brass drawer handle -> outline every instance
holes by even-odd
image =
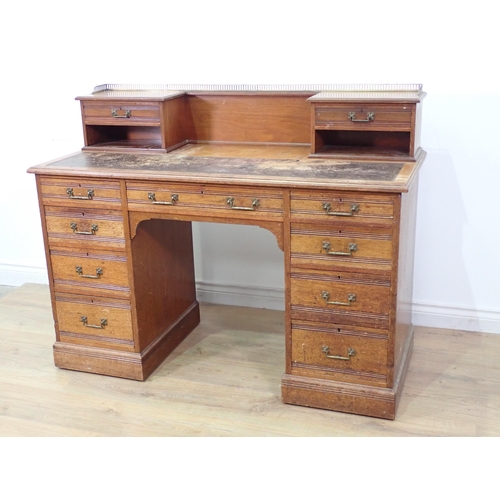
[[[87,275],[83,274],[83,271],[82,266],[75,266],[76,272],[81,278],[98,279],[103,275],[103,271],[102,268],[96,268],[96,275]]]
[[[161,201],[156,201],[156,197],[154,192],[149,192],[148,194],[148,198],[151,202],[152,204],[163,205],[174,205],[178,202],[179,198],[178,194],[171,194],[171,202]]]
[[[356,351],[352,348],[348,348],[347,352],[348,356],[346,357],[338,355],[331,355],[329,354],[330,350],[329,351],[329,346],[322,346],[322,352],[325,353],[325,356],[330,359],[342,360],[349,361],[351,357],[356,355]]]
[[[345,302],[333,301],[329,301],[330,295],[330,293],[326,291],[322,291],[321,293],[321,297],[326,301],[326,304],[332,305],[349,306],[354,302],[356,301],[356,295],[354,294],[348,294],[347,300],[349,301]]]
[[[331,207],[331,203],[323,203],[323,209],[325,210],[326,214],[326,215],[339,216],[353,216],[355,212],[359,211],[359,204],[352,203],[351,205],[350,212],[338,212],[330,211]]]
[[[375,117],[375,113],[373,112],[367,112],[366,117],[367,115],[366,119],[356,119],[356,113],[354,112],[348,112],[348,119],[353,122],[367,122],[374,121]]]
[[[89,199],[92,200],[94,196],[94,190],[92,189],[88,189],[87,192],[87,196],[75,196],[74,193],[73,188],[68,188],[67,187],[66,192],[67,193],[69,198],[74,199],[85,200]]]
[[[88,321],[87,316],[81,316],[81,320],[83,324],[83,326],[90,328],[99,329],[104,329],[107,324],[108,324],[107,319],[101,319],[100,321],[100,325],[94,325],[88,324]]]
[[[326,252],[327,255],[349,256],[352,256],[353,252],[357,251],[357,244],[355,243],[350,243],[348,246],[349,251],[348,252],[336,251],[330,251],[330,246],[331,246],[330,242],[326,241],[322,241],[322,247]]]
[[[252,206],[250,207],[246,207],[234,206],[234,197],[227,197],[226,204],[232,209],[236,210],[253,211],[259,206],[260,200],[258,199],[252,199]]]
[[[73,231],[73,233],[83,235],[94,235],[98,230],[98,225],[96,224],[92,224],[91,227],[91,231],[78,231],[78,226],[76,222],[70,222],[70,227]]]
[[[123,115],[119,115],[118,112],[120,110],[115,109],[111,109],[111,113],[112,117],[117,118],[126,119],[131,117],[131,110],[124,110],[124,114]]]

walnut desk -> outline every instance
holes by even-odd
[[[192,221],[258,225],[272,232],[285,255],[286,371],[282,379],[282,400],[287,403],[394,419],[411,353],[413,336],[411,315],[415,211],[418,171],[426,154],[418,147],[419,107],[424,94],[419,86],[385,89],[337,89],[333,85],[324,90],[172,89],[136,90],[98,88],[92,95],[80,97],[85,144],[83,151],[28,169],[36,175],[48,267],[56,335],[54,347],[55,365],[64,368],[144,381],[201,321],[196,297],[191,228]]]

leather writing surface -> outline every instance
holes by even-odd
[[[90,153],[82,152],[67,158],[51,163],[49,167],[62,167],[80,169],[115,169],[136,171],[138,170],[171,173],[195,174],[212,175],[217,178],[236,175],[247,176],[260,176],[282,178],[353,180],[388,181],[394,181],[405,163],[393,163],[346,161],[324,159],[304,158],[299,161],[286,159],[262,159],[186,156],[126,154],[122,153]]]

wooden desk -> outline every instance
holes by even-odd
[[[173,93],[155,100],[134,96],[100,95],[81,99],[86,144],[83,151],[29,169],[37,179],[52,298],[56,335],[53,358],[59,367],[144,381],[200,321],[195,285],[191,221],[257,225],[272,231],[285,255],[286,371],[282,380],[282,399],[288,403],[394,419],[412,347],[411,309],[415,212],[418,171],[426,154],[415,145],[416,109],[396,117],[396,139],[382,137],[397,104],[371,94],[376,116],[383,116],[371,145],[366,145],[370,121],[362,118],[361,146],[351,136],[345,149],[334,143],[348,132],[317,135],[318,130],[336,131],[335,124],[325,125],[325,102],[314,93]],[[400,122],[411,118],[411,131],[401,132]],[[303,123],[312,142],[303,144]],[[412,141],[401,150],[402,133]],[[364,102],[355,109],[366,114]],[[417,103],[414,93],[408,100]]]

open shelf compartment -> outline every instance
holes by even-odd
[[[336,130],[315,130],[312,147],[312,152],[311,156],[320,157],[336,157],[340,158],[351,157],[357,157],[369,159],[398,159],[407,160],[412,158],[411,143],[411,132],[362,131]]]

